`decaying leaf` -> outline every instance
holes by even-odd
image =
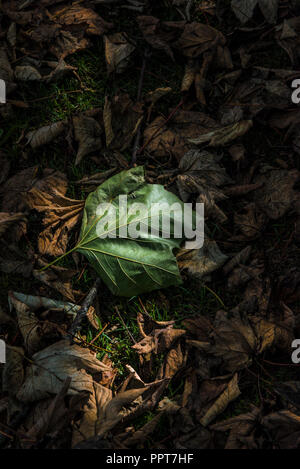
[[[270,23],[275,23],[277,18],[277,12],[279,4],[279,0],[231,0],[231,6],[235,14],[239,20],[243,23],[245,23],[251,19],[253,15],[256,5],[260,5],[259,6],[266,20]]]
[[[199,151],[191,150],[184,155],[179,164],[180,173],[177,178],[177,185],[181,198],[184,202],[188,201],[191,195],[196,194],[198,195],[197,203],[204,203],[205,216],[211,216],[220,222],[226,221],[227,217],[221,209],[216,204],[217,201],[227,199],[220,187],[231,182],[230,178],[226,173],[225,169],[221,167],[218,161],[220,159],[205,151]]]
[[[59,121],[49,125],[41,127],[37,130],[31,131],[26,134],[27,143],[34,149],[49,143],[55,139],[65,131],[66,129],[67,122],[63,120],[64,121]]]
[[[19,329],[22,335],[24,343],[25,348],[27,352],[30,356],[42,348],[47,344],[47,340],[52,339],[56,339],[60,337],[57,333],[55,334],[56,329],[52,326],[48,324],[39,321],[35,315],[26,304],[21,302],[14,295],[12,291],[9,294],[10,305],[13,306],[15,311],[16,311]]]
[[[186,25],[182,34],[179,39],[175,44],[175,47],[179,49],[182,54],[189,58],[197,58],[203,53],[211,49],[216,49],[218,45],[224,46],[226,41],[224,36],[221,32],[210,26],[206,24],[196,23],[198,22],[193,22]]]
[[[148,354],[153,351],[156,353],[161,353],[169,349],[173,344],[176,341],[185,334],[185,330],[175,329],[173,328],[173,324],[164,329],[154,329],[149,335],[144,337],[141,341],[131,347],[135,350],[140,354]]]
[[[255,448],[255,444],[253,436],[253,432],[256,426],[259,422],[259,417],[261,412],[260,409],[252,405],[251,407],[251,411],[212,425],[210,428],[216,431],[226,432],[230,431],[226,444],[225,449],[251,449]],[[252,443],[251,445],[248,443]]]
[[[275,220],[283,216],[288,210],[292,208],[294,203],[297,199],[297,195],[293,188],[294,184],[299,180],[299,172],[296,170],[272,170],[261,175],[257,178],[256,182],[264,183],[264,186],[256,191],[255,196],[255,202],[268,217]]]
[[[17,213],[11,214],[4,212],[0,212],[0,237],[9,229],[15,224],[21,221],[26,221],[26,219],[23,213]]]
[[[200,417],[200,423],[205,427],[209,425],[214,419],[226,409],[230,402],[236,399],[241,394],[240,390],[238,386],[238,376],[236,373],[233,378],[227,383],[225,389],[221,392],[212,405],[208,404],[209,408],[205,411],[204,415]],[[212,397],[210,393],[210,389],[205,391],[208,392],[207,397],[210,400]],[[200,395],[202,390],[204,392],[204,382],[200,390]],[[210,384],[214,384],[213,379]]]
[[[126,39],[126,35],[123,33],[116,33],[108,36],[104,36],[105,52],[105,56],[107,67],[108,74],[115,72],[119,74],[123,72],[127,67],[129,63],[130,57],[134,50],[135,50],[135,46]]]
[[[7,393],[11,396],[15,396],[20,389],[24,380],[24,369],[23,365],[24,357],[24,350],[20,347],[13,347],[8,345],[6,349],[6,364],[5,362],[2,378],[2,391]]]
[[[44,213],[43,223],[45,228],[40,234],[38,240],[38,245],[40,253],[54,256],[58,256],[64,254],[66,249],[70,230],[74,227],[81,217],[84,202],[71,199],[65,196],[67,189],[67,181],[64,175],[57,171],[49,170],[45,170],[44,175],[45,177],[38,182],[35,187],[30,190],[27,194],[26,200],[30,208],[38,211]]]
[[[216,242],[205,237],[203,247],[197,250],[188,250],[182,249],[178,252],[177,256],[177,260],[180,270],[187,270],[188,274],[197,279],[201,279],[207,276],[217,269],[221,267],[225,262],[227,260],[227,256],[222,253],[219,248]]]
[[[219,127],[217,123],[211,118],[205,114],[199,112],[189,111],[178,111],[170,121],[166,123],[166,119],[162,117],[157,117],[153,122],[149,124],[144,133],[144,141],[148,142],[147,149],[150,153],[158,157],[174,155],[178,161],[183,157],[185,153],[192,148],[192,146],[188,139],[200,134]]]
[[[32,356],[33,364],[26,368],[25,380],[17,395],[18,399],[25,402],[31,402],[45,398],[59,393],[62,383],[69,377],[73,378],[68,391],[68,395],[73,395],[83,391],[93,393],[93,375],[106,370],[109,368],[96,358],[96,354],[86,349],[75,344],[70,345],[68,340],[62,340],[36,353]]]
[[[122,151],[129,147],[132,140],[136,133],[143,118],[142,104],[138,103],[134,104],[131,100],[128,94],[123,94],[119,96],[115,96],[112,100],[106,97],[103,113],[104,127],[105,127],[106,143],[107,148],[112,149],[117,149]]]
[[[190,138],[189,141],[194,144],[199,145],[206,142],[209,142],[208,145],[214,147],[221,146],[242,136],[247,133],[250,128],[252,127],[253,123],[250,119],[246,121],[241,121],[207,133],[202,134],[197,138]]]
[[[75,165],[78,165],[81,161],[83,157],[90,153],[100,150],[102,146],[102,142],[101,138],[102,130],[100,124],[94,118],[82,115],[73,118],[73,121],[75,138],[79,145],[78,152],[76,156]]]

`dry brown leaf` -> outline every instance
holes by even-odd
[[[8,228],[10,228],[15,224],[21,221],[26,222],[26,218],[23,213],[14,213],[12,214],[4,212],[0,212],[0,238],[6,232]]]
[[[294,184],[299,180],[299,171],[295,170],[271,170],[259,176],[258,177],[255,182],[262,183],[265,185],[255,192],[255,201],[258,207],[271,219],[275,220],[283,216],[286,212],[292,208],[294,203],[297,199],[297,195],[293,188]]]
[[[18,392],[23,384],[24,378],[24,367],[23,369],[24,352],[22,348],[18,347],[14,347],[7,345],[6,348],[6,362],[4,366],[2,377],[2,391],[7,393],[11,396],[15,396]]]
[[[40,253],[54,256],[58,256],[65,253],[70,230],[74,227],[81,217],[84,205],[84,201],[73,200],[65,196],[67,189],[67,181],[64,175],[58,171],[48,170],[44,170],[45,177],[37,183],[35,187],[30,190],[27,194],[26,200],[30,208],[38,211],[44,213],[43,225],[46,227],[40,234],[38,240],[38,245]]]
[[[101,135],[102,131],[100,124],[94,118],[83,115],[73,117],[73,121],[75,138],[79,146],[78,151],[76,156],[75,165],[78,165],[85,156],[91,153],[101,149],[102,145]]]
[[[67,395],[74,395],[80,392],[85,391],[93,394],[93,375],[100,373],[110,368],[96,358],[96,354],[86,349],[75,344],[71,345],[68,340],[62,340],[36,353],[32,357],[33,363],[26,370],[25,380],[17,395],[18,399],[25,402],[33,402],[59,393],[62,385],[68,377],[72,377],[72,381]]]
[[[28,132],[26,135],[27,143],[34,149],[49,143],[54,140],[66,130],[67,125],[67,121],[63,120],[46,126],[44,126],[36,130]]]
[[[122,74],[128,65],[132,54],[136,47],[126,39],[126,33],[116,33],[108,36],[104,36],[105,52],[105,56],[107,67],[108,74],[115,72],[118,74]]]
[[[228,257],[222,253],[219,248],[216,242],[211,240],[206,236],[204,242],[203,247],[199,249],[188,250],[184,249],[180,249],[177,254],[177,260],[180,270],[186,270],[189,275],[198,279],[204,278],[219,268],[224,264]]]
[[[185,330],[175,329],[173,328],[173,324],[164,329],[154,329],[148,336],[144,337],[141,341],[131,347],[135,350],[140,354],[148,354],[152,352],[157,353],[161,353],[169,350],[173,343],[185,334]]]
[[[34,186],[38,179],[37,177],[38,173],[38,167],[34,166],[18,172],[13,176],[5,182],[1,189],[1,193],[3,194],[2,205],[1,204],[2,211],[9,212],[24,212],[28,207],[26,200],[26,195],[29,190]]]
[[[157,157],[162,157],[172,155],[174,155],[178,161],[183,157],[186,152],[190,150],[192,146],[188,139],[200,134],[219,127],[215,121],[205,114],[199,112],[187,111],[178,111],[170,121],[166,124],[166,119],[162,117],[158,117],[146,127],[144,134],[144,143],[149,142],[147,145],[147,151]]]
[[[112,391],[99,384],[95,381],[93,384],[92,392],[89,397],[89,399],[83,409],[83,415],[78,425],[73,426],[72,443],[73,447],[82,441],[97,436],[96,429],[97,421],[102,415],[103,410],[107,404],[111,401],[112,397]]]
[[[295,449],[299,448],[300,440],[300,416],[288,410],[280,410],[282,411],[275,412],[263,417],[262,421],[262,425],[266,427],[269,432],[270,432],[272,440],[272,449],[278,448],[281,449]]]
[[[217,201],[227,199],[224,193],[219,187],[233,182],[224,169],[219,165],[219,158],[205,151],[199,151],[191,150],[184,155],[179,164],[180,173],[177,178],[177,185],[181,199],[185,202],[189,201],[191,195],[198,194],[197,203],[204,203],[205,211],[205,216],[211,216],[219,222],[227,221],[227,217],[221,209],[216,204]]]
[[[259,422],[259,417],[261,412],[260,409],[252,405],[251,406],[251,411],[226,420],[215,424],[210,427],[213,430],[217,431],[226,432],[230,431],[224,450],[225,449],[252,449],[256,446],[251,444],[251,448],[249,448],[249,439],[253,434],[254,429]]]
[[[9,292],[9,298],[10,304],[16,311],[19,329],[22,335],[26,351],[31,357],[31,355],[47,345],[47,339],[55,337],[55,339],[60,338],[55,328],[49,324],[40,322],[35,315],[26,304],[20,301],[14,296],[13,292]]]
[[[196,138],[190,138],[188,142],[198,145],[209,141],[208,145],[213,147],[222,146],[242,136],[248,132],[253,125],[252,120],[246,120],[237,122],[216,130],[203,134]]]
[[[129,147],[132,140],[136,133],[143,118],[142,103],[133,103],[128,94],[121,94],[123,95],[113,97],[111,100],[106,96],[103,113],[103,117],[106,137],[106,145],[109,149],[122,151]]]
[[[241,392],[238,386],[238,374],[236,373],[233,377],[228,383],[223,391],[200,419],[200,423],[205,427],[209,425],[214,419],[226,409],[228,405],[238,397],[241,393]]]
[[[209,50],[214,49],[219,45],[224,46],[226,42],[224,35],[219,31],[209,25],[195,22],[187,23],[182,34],[179,39],[175,44],[175,47],[178,48],[183,55],[190,58],[197,58],[203,53]]]

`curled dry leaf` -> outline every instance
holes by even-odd
[[[132,140],[136,133],[143,118],[142,103],[133,103],[128,94],[121,94],[123,95],[113,97],[111,100],[106,96],[103,113],[104,127],[105,127],[106,143],[107,148],[114,150],[118,150],[122,151],[129,147]]]
[[[25,222],[27,220],[26,219],[23,213],[16,213],[12,214],[4,212],[0,212],[0,237],[10,228],[15,224],[21,221]]]
[[[237,311],[233,312],[234,316],[229,319],[224,311],[220,311],[217,315],[214,325],[211,329],[209,341],[187,341],[191,344],[206,354],[211,355],[221,360],[222,364],[221,369],[232,373],[249,366],[252,362],[252,357],[263,352],[275,344],[276,340],[276,336],[280,331],[274,324],[259,318],[254,318],[248,319],[245,314],[241,314]]]
[[[162,365],[157,375],[157,379],[162,379],[169,380],[180,370],[185,366],[187,356],[183,353],[180,341],[177,345],[168,352]]]
[[[53,266],[44,271],[36,269],[33,270],[33,275],[36,279],[40,281],[46,285],[58,291],[64,297],[72,302],[75,302],[75,293],[72,288],[72,280],[76,272],[73,270],[69,270],[61,267]],[[47,265],[46,263],[40,261],[40,266],[43,267]]]
[[[230,432],[227,439],[226,444],[224,449],[251,449],[255,448],[255,444],[253,436],[253,433],[256,427],[259,423],[259,418],[261,413],[260,409],[252,405],[251,407],[251,411],[212,425],[210,428],[215,431]],[[250,437],[253,443],[249,448],[249,441]]]
[[[201,135],[197,138],[190,138],[189,142],[194,144],[199,145],[203,143],[209,142],[208,145],[213,147],[222,146],[246,134],[253,125],[252,120],[244,120],[224,127]]]
[[[2,377],[2,391],[7,393],[11,396],[15,396],[18,392],[23,384],[24,378],[24,370],[23,366],[24,354],[24,350],[19,347],[14,347],[7,345],[6,350],[6,362],[4,366]]]
[[[138,25],[143,34],[144,38],[148,43],[152,47],[157,50],[163,51],[174,61],[174,56],[170,44],[170,42],[174,40],[175,36],[175,31],[168,31],[164,30],[164,23],[161,23],[159,19],[152,16],[138,16],[137,21]],[[179,22],[178,25],[183,26]]]
[[[161,353],[169,350],[173,343],[185,334],[185,330],[175,329],[173,328],[173,324],[164,329],[154,329],[149,335],[144,337],[141,341],[131,347],[135,350],[140,354],[148,354],[152,352],[157,353]]]
[[[222,253],[219,248],[216,242],[205,237],[204,243],[201,249],[188,250],[182,249],[178,252],[177,256],[177,260],[180,270],[186,270],[188,274],[197,279],[201,279],[207,276],[219,268],[224,264],[228,257]]]
[[[205,405],[209,407],[205,410],[204,415],[200,417],[200,423],[205,427],[209,425],[214,419],[226,409],[228,405],[238,397],[241,393],[241,392],[238,386],[238,374],[236,373],[230,381],[226,383],[225,387],[216,398],[212,404],[210,402],[212,397],[210,388],[209,384],[213,386],[215,385],[218,378],[209,382],[204,382],[200,389],[200,400],[203,399],[203,408],[205,403],[205,396],[208,401]],[[209,386],[205,389],[205,385]]]
[[[287,410],[280,410],[282,411],[275,412],[263,417],[262,421],[262,425],[267,428],[271,435],[272,441],[272,448],[287,449],[295,449],[299,448],[300,438],[300,417],[296,414],[291,411]]]
[[[36,353],[32,357],[33,363],[26,370],[25,380],[17,395],[18,399],[25,402],[33,402],[56,394],[60,391],[62,384],[69,377],[73,378],[67,395],[74,395],[80,392],[85,391],[93,394],[93,375],[111,368],[96,359],[96,354],[86,349],[75,344],[71,345],[68,340],[62,340]]]
[[[26,351],[30,356],[45,346],[50,337],[51,340],[59,338],[59,335],[54,327],[49,324],[39,321],[35,315],[26,304],[21,302],[14,296],[13,292],[9,292],[9,298],[10,306],[14,308],[16,312],[19,329],[22,335]]]
[[[253,15],[256,5],[259,5],[261,11],[265,18],[267,22],[272,23],[276,23],[278,7],[279,7],[279,0],[231,0],[231,5],[232,9],[239,20],[243,23],[245,23],[251,19]]]
[[[259,176],[256,181],[265,185],[255,192],[255,201],[258,207],[271,219],[275,220],[283,216],[287,211],[293,207],[293,205],[297,199],[297,192],[292,188],[299,179],[300,172],[296,170],[272,170]]]
[[[221,209],[216,204],[217,201],[227,199],[220,186],[233,182],[218,162],[219,158],[205,151],[199,151],[191,150],[184,155],[179,164],[180,173],[177,177],[177,185],[181,198],[184,202],[188,201],[191,195],[198,194],[197,203],[204,203],[205,213],[206,216],[211,216],[220,222],[226,221],[227,217]]]
[[[87,440],[92,437],[97,436],[96,426],[98,421],[102,416],[103,411],[106,405],[111,401],[112,397],[112,391],[97,383],[98,382],[93,382],[92,391],[86,404],[83,408],[83,415],[78,425],[79,426],[75,425],[73,429],[72,440],[72,446],[76,445],[83,440]]]
[[[58,256],[65,253],[70,230],[74,227],[81,217],[84,204],[84,201],[73,200],[65,196],[67,189],[67,181],[64,175],[58,171],[48,170],[44,170],[45,177],[38,182],[35,187],[30,190],[27,194],[26,200],[30,208],[38,211],[44,213],[43,223],[45,228],[40,234],[38,240],[38,246],[40,253],[54,256]]]
[[[126,39],[126,33],[116,33],[108,36],[104,36],[105,56],[107,67],[108,74],[111,74],[113,72],[120,74],[126,69],[130,61],[130,57],[135,49],[135,46]]]
[[[207,51],[212,49],[216,49],[218,45],[220,46],[224,46],[226,42],[224,35],[219,31],[209,25],[195,22],[185,24],[184,30],[178,41],[174,44],[176,48],[178,48],[183,55],[189,58],[197,58],[203,53]]]
[[[30,144],[31,148],[35,149],[41,146],[49,143],[56,139],[60,135],[66,130],[67,122],[68,121],[62,120],[49,125],[45,126],[33,131],[31,131],[26,134],[27,144]]]
[[[75,138],[79,146],[78,151],[76,156],[75,165],[77,165],[81,162],[82,158],[91,153],[101,149],[102,145],[101,135],[102,131],[100,124],[94,118],[83,115],[73,117],[73,121]]]
[[[199,112],[189,111],[178,111],[170,121],[166,123],[166,119],[162,117],[158,117],[146,127],[144,134],[144,143],[148,142],[147,147],[147,151],[157,157],[162,157],[172,155],[179,161],[183,157],[186,152],[192,148],[192,145],[188,139],[200,134],[219,127],[215,121],[205,114]]]
[[[33,187],[38,180],[37,176],[38,174],[38,167],[34,166],[21,171],[17,173],[5,182],[1,189],[1,193],[3,194],[2,205],[1,204],[2,211],[9,212],[24,212],[28,207],[26,200],[26,195],[29,190]]]

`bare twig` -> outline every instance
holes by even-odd
[[[92,304],[96,296],[101,282],[100,278],[97,278],[93,286],[87,295],[80,309],[77,313],[75,318],[69,330],[69,335],[74,336],[80,329],[83,321],[86,316],[87,312],[89,308]],[[73,341],[73,338],[70,339]]]

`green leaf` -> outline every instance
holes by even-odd
[[[179,248],[184,236],[174,238],[174,222],[178,221],[179,217],[182,224],[183,203],[173,194],[167,191],[160,185],[145,184],[143,167],[137,167],[130,170],[122,172],[114,176],[98,187],[96,191],[90,194],[86,200],[79,242],[75,249],[84,255],[113,293],[118,295],[130,297],[164,287],[181,284],[181,279],[176,259],[173,253],[173,248]],[[181,205],[178,214],[170,212],[170,239],[162,238],[165,227],[161,222],[160,218],[153,216],[151,209],[155,203],[166,203],[165,211],[175,203]],[[115,207],[117,218],[107,211],[99,215],[99,204],[108,203]],[[119,208],[119,195],[127,195],[127,202],[128,212]],[[150,226],[150,221],[157,224],[157,232],[153,233],[145,227]],[[137,239],[132,236],[134,226],[138,230],[144,228]],[[136,203],[144,204],[144,209],[134,213]],[[124,228],[128,229],[127,237],[123,237],[125,232],[120,233]],[[108,237],[108,233],[112,236],[115,232],[115,237]],[[101,237],[105,230],[106,235]]]

